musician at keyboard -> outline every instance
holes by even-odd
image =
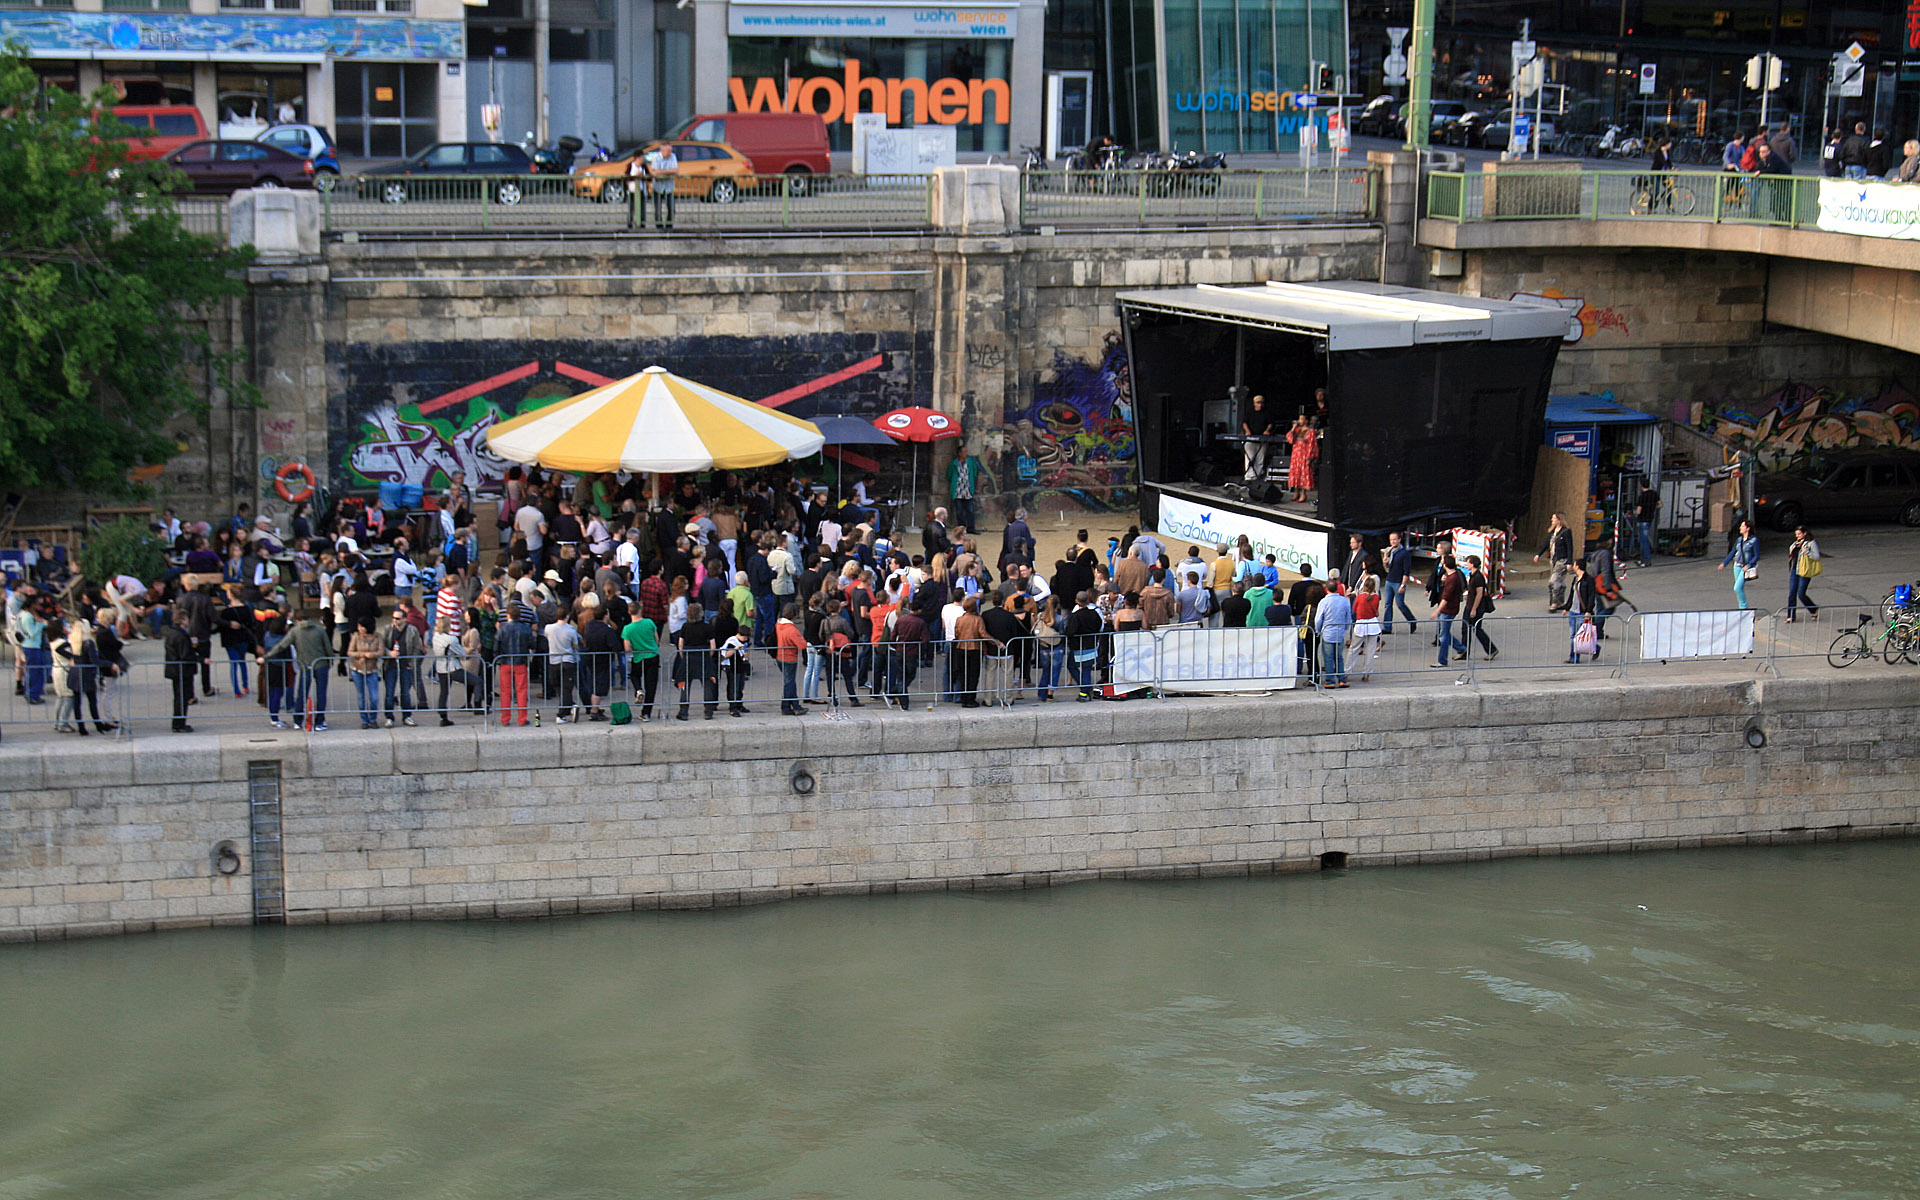
[[[1265,396],[1256,393],[1251,400],[1251,407],[1241,422],[1243,436],[1250,438],[1263,438],[1277,433],[1276,417],[1265,406]],[[1264,479],[1266,473],[1269,443],[1252,439],[1244,444],[1245,478],[1250,484]]]

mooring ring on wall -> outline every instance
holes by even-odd
[[[803,762],[795,762],[790,773],[790,787],[795,794],[803,796],[811,795],[816,791],[818,784],[817,778],[810,764]]]
[[[224,876],[232,876],[239,873],[243,864],[235,844],[231,841],[223,841],[216,844],[212,853],[212,866],[217,873]]]

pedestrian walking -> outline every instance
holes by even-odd
[[[1734,567],[1733,588],[1738,608],[1745,611],[1750,607],[1746,593],[1746,584],[1759,576],[1759,564],[1760,544],[1750,521],[1741,520],[1736,535],[1726,557],[1716,570],[1724,570],[1730,565]]]
[[[1819,607],[1808,594],[1808,585],[1811,579],[1821,574],[1823,569],[1820,548],[1804,525],[1796,528],[1788,552],[1789,591],[1786,607],[1786,622],[1795,622],[1797,606],[1804,605],[1808,611],[1810,620],[1817,621]]]

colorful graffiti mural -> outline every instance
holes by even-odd
[[[1022,505],[1033,511],[1057,507],[1103,512],[1131,509],[1136,501],[1137,459],[1132,422],[1131,378],[1121,338],[1117,331],[1107,334],[1097,361],[1086,361],[1057,349],[1048,375],[1036,383],[1033,402],[1029,408],[1008,413],[1004,424],[987,431],[982,456],[1003,489],[998,503],[1006,512]]]
[[[1819,453],[1849,449],[1890,447],[1920,451],[1920,402],[1899,382],[1887,381],[1871,394],[1844,395],[1831,387],[1792,383],[1779,388],[1755,405],[1723,404],[1704,415],[1703,429],[1738,445],[1752,447],[1764,469],[1778,469],[1799,465]]]
[[[1583,298],[1567,296],[1557,288],[1547,288],[1537,293],[1515,292],[1508,299],[1547,300],[1569,313],[1569,329],[1563,340],[1568,344],[1574,344],[1603,331],[1628,335],[1630,331],[1626,317],[1616,309],[1592,305]]]
[[[486,450],[485,431],[507,415],[492,401],[478,396],[446,415],[424,415],[417,404],[384,404],[362,415],[362,428],[346,459],[346,486],[357,489],[387,482],[418,485],[430,491],[446,487],[456,470],[484,489],[497,486],[509,465]]]
[[[486,433],[494,424],[657,362],[726,390],[804,417],[826,413],[874,416],[890,408],[926,401],[917,365],[926,356],[922,335],[860,335],[783,338],[684,338],[639,345],[581,341],[436,343],[348,345],[336,352],[335,365],[345,383],[329,409],[329,449],[334,487],[363,492],[385,482],[419,485],[430,492],[445,486],[456,469],[480,492],[496,491],[509,465],[487,450]],[[909,460],[902,454],[898,466],[903,477]],[[872,465],[891,473],[892,460]]]

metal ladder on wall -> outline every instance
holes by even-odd
[[[248,772],[248,797],[251,845],[253,919],[255,924],[283,924],[285,920],[284,858],[282,841],[281,782],[280,764],[275,762],[250,762]]]

